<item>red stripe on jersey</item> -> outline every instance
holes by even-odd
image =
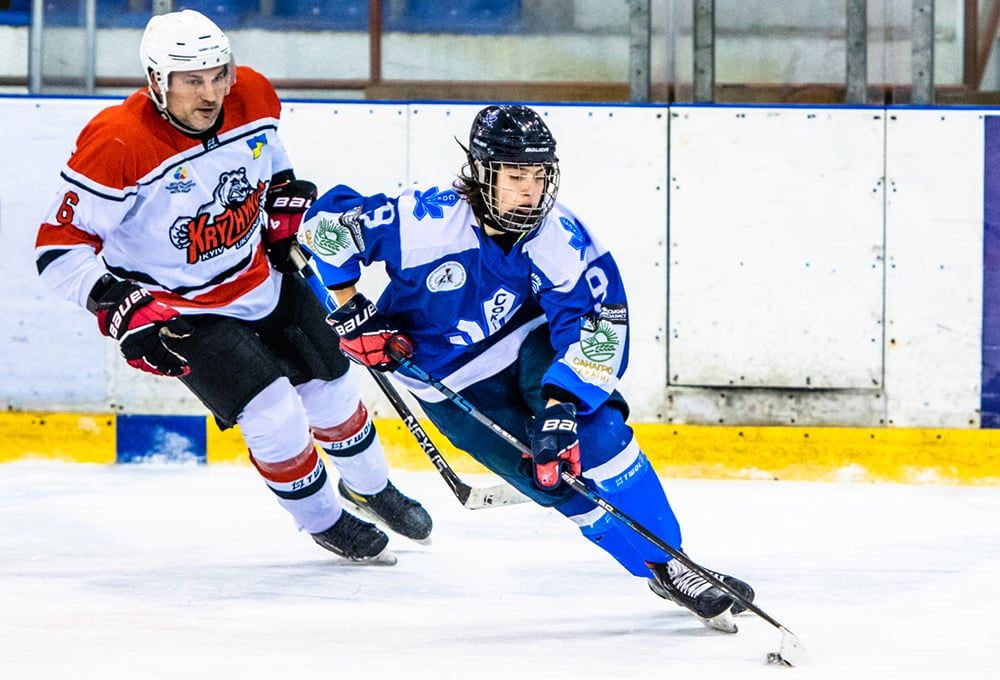
[[[312,428],[313,435],[321,444],[345,441],[359,433],[363,428],[368,419],[368,413],[363,403],[359,403],[358,408],[350,418],[341,424],[326,428]]]
[[[290,483],[308,476],[316,469],[318,456],[314,444],[310,443],[304,450],[292,458],[284,461],[270,463],[257,460],[251,453],[250,459],[261,475],[267,480],[277,483]]]
[[[94,248],[95,252],[100,252],[103,245],[101,238],[94,234],[86,232],[71,224],[61,225],[43,224],[39,228],[36,240],[35,247],[43,247],[56,246],[71,247],[81,245],[88,245]]]
[[[203,308],[222,307],[235,301],[266,281],[269,276],[269,265],[262,245],[257,248],[250,266],[235,279],[217,286],[205,294],[192,297],[186,297],[167,291],[154,291],[153,295],[157,300],[176,307]]]

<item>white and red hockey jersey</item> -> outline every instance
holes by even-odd
[[[85,126],[61,175],[63,181],[53,206],[39,230],[36,245],[36,260],[41,278],[64,297],[84,307],[93,285],[107,272],[142,284],[159,300],[186,314],[215,313],[250,320],[265,316],[276,304],[281,276],[270,267],[261,242],[264,195],[273,175],[292,168],[277,132],[281,104],[269,82],[254,70],[240,65],[231,93],[225,98],[221,125],[215,134],[198,139],[185,135],[163,118],[142,89],[120,104],[103,110]]]

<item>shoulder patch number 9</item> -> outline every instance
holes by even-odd
[[[373,228],[394,222],[395,212],[394,206],[390,203],[386,203],[373,210],[369,213],[363,213],[359,216],[359,220],[363,222],[366,227]]]

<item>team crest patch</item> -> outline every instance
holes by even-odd
[[[351,246],[351,239],[347,232],[347,228],[335,220],[321,217],[312,236],[310,246],[317,254],[331,256]]]
[[[569,220],[566,216],[561,216],[559,221],[564,230],[570,234],[569,245],[580,253],[581,261],[584,257],[586,248],[591,245],[591,240],[584,230],[574,221]]]
[[[264,146],[267,146],[267,139],[266,134],[260,134],[250,139],[246,142],[252,153],[254,159],[259,159]]]
[[[483,302],[483,311],[485,320],[491,334],[501,329],[519,307],[517,294],[501,286],[494,292],[492,296]]]
[[[414,192],[415,205],[413,211],[413,215],[418,221],[429,215],[432,219],[441,219],[444,214],[444,207],[453,206],[458,202],[459,198],[456,192],[450,189],[442,192],[435,186],[423,192],[419,191]]]
[[[258,179],[254,186],[247,177],[245,167],[233,171],[220,173],[212,200],[199,207],[195,216],[178,216],[170,228],[170,240],[175,247],[186,252],[187,264],[206,261],[221,255],[230,249],[236,249],[253,242],[253,235],[264,226],[262,206],[266,184]]]
[[[463,266],[459,262],[453,261],[449,261],[435,268],[428,276],[426,280],[426,286],[430,292],[438,292],[454,290],[461,288],[464,284],[466,280],[466,272]]]
[[[620,339],[610,323],[601,320],[593,330],[580,341],[582,354],[588,359],[595,362],[604,363],[614,357],[620,344]]]
[[[172,177],[174,181],[167,184],[165,187],[169,193],[173,194],[180,193],[188,193],[195,185],[194,180],[189,180],[187,170],[183,165],[177,167],[173,173]]]
[[[599,313],[588,315],[582,318],[580,324],[580,340],[568,349],[565,360],[583,381],[596,385],[606,385],[615,380],[624,357],[627,332],[627,308],[623,305],[603,305]]]

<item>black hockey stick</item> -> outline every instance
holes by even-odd
[[[427,434],[391,382],[381,373],[369,368],[370,374],[392,405],[401,419],[455,496],[465,508],[473,510],[524,503],[530,500],[509,484],[503,483],[489,487],[473,487],[463,481],[454,471]],[[332,311],[336,306],[327,291],[302,253],[294,245],[292,249],[292,259],[299,267],[299,272],[314,294],[328,310]]]
[[[690,559],[686,554],[671,546],[588,487],[581,479],[563,471],[560,478],[576,492],[587,498],[623,524],[727,594],[743,606],[782,632],[779,652],[767,654],[768,662],[792,666],[801,664],[805,660],[806,652],[798,637],[764,611],[745,598],[722,580]],[[421,381],[434,388],[453,403],[523,454],[530,454],[530,448],[462,397],[394,349],[390,343],[388,351],[392,357]]]
[[[461,480],[441,454],[431,439],[393,386],[385,376],[369,368],[370,373],[391,403],[401,419],[424,451],[461,504],[468,509],[472,510],[524,503],[530,500],[513,487],[506,483],[490,487],[472,487]]]

